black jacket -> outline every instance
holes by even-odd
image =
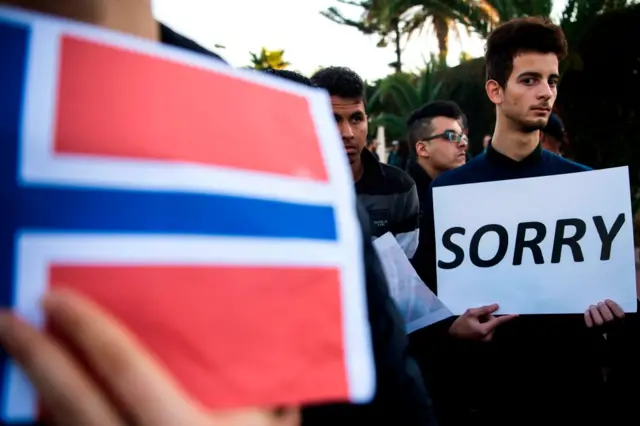
[[[304,408],[302,426],[324,426],[336,424],[353,425],[370,425],[435,426],[436,423],[431,401],[414,360],[408,355],[407,342],[402,319],[390,295],[380,262],[371,242],[369,225],[370,221],[366,210],[358,203],[358,213],[363,235],[367,304],[372,337],[375,363],[377,388],[375,397],[372,403],[364,405],[342,404],[331,404]]]

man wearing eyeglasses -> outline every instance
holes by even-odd
[[[449,101],[435,101],[427,104],[412,113],[407,122],[409,145],[415,160],[408,168],[409,173],[416,183],[420,202],[420,211],[421,217],[425,208],[431,208],[431,204],[425,205],[431,198],[426,196],[431,182],[442,173],[465,164],[468,145],[468,140],[463,128],[463,112],[455,102]]]
[[[432,200],[430,193],[431,182],[443,173],[461,166],[465,164],[468,144],[465,128],[466,118],[456,102],[439,100],[428,103],[412,113],[407,122],[409,144],[415,160],[408,168],[409,173],[416,183],[420,202],[420,235],[418,248],[412,262],[415,269],[425,283],[435,292],[434,282],[429,276],[432,259],[435,248],[435,238],[433,234]],[[447,330],[453,323],[446,320],[415,332],[409,336],[411,354],[417,362],[430,390],[438,418],[453,424],[449,414],[451,401],[456,399],[455,393],[450,391],[449,384],[458,368],[450,365],[446,351],[440,350],[451,345],[441,341],[448,336]]]
[[[433,224],[424,223],[431,215],[424,216],[424,212],[430,212],[433,207],[430,194],[430,186],[432,181],[444,172],[454,169],[465,164],[468,145],[468,140],[463,128],[463,112],[455,102],[440,100],[428,103],[412,113],[407,122],[409,130],[408,139],[415,161],[409,166],[408,171],[410,175],[416,183],[420,205],[420,233],[419,244],[412,262],[416,271],[425,283],[431,286],[433,281],[430,276],[431,253],[435,248],[435,242],[432,229]]]

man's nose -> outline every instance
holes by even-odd
[[[339,123],[339,130],[342,138],[345,139],[352,139],[354,136],[353,132],[349,123],[345,121],[341,122],[343,123]]]
[[[554,92],[552,88],[548,83],[545,83],[539,86],[541,87],[539,94],[538,92],[538,97],[541,99],[548,100],[552,98],[554,94]]]

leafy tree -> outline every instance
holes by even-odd
[[[251,68],[258,70],[271,69],[284,69],[290,65],[290,63],[283,60],[284,50],[268,50],[265,48],[263,46],[259,54],[250,53],[251,57]]]
[[[552,0],[469,0],[336,0],[340,4],[355,6],[361,9],[361,16],[357,20],[346,18],[336,6],[320,13],[337,23],[353,27],[366,34],[376,34],[380,37],[379,46],[385,46],[392,41],[396,48],[396,62],[392,64],[397,72],[401,72],[401,41],[410,39],[413,35],[422,31],[433,31],[438,41],[440,62],[445,62],[448,52],[450,34],[459,35],[458,24],[462,24],[468,31],[473,31],[485,36],[499,23],[514,17],[533,14],[538,15],[548,15],[552,7]]]
[[[379,126],[384,126],[386,134],[390,140],[406,138],[407,132],[406,121],[411,113],[423,105],[438,98],[442,84],[436,80],[436,72],[439,66],[436,60],[429,64],[418,76],[402,73],[393,74],[380,81],[377,88],[368,101],[368,106],[370,119],[370,126],[373,130]],[[379,114],[372,114],[370,109],[378,103],[392,104],[391,111],[387,110]]]
[[[349,26],[357,29],[364,34],[369,35],[377,35],[379,38],[377,45],[379,47],[385,47],[390,44],[394,44],[396,60],[389,64],[397,73],[402,72],[402,32],[401,25],[403,24],[397,16],[383,22],[376,17],[376,15],[370,12],[377,7],[379,2],[372,0],[337,0],[337,2],[346,5],[358,7],[361,15],[359,19],[355,20],[348,18],[336,7],[331,7],[324,11],[319,12],[325,17],[339,24]]]
[[[567,28],[569,37],[573,37],[572,48],[573,62],[566,65],[559,92],[557,108],[564,121],[569,138],[568,154],[578,161],[596,168],[604,168],[625,165],[629,166],[634,212],[640,207],[640,124],[640,112],[636,95],[640,92],[640,69],[637,64],[640,53],[640,35],[637,24],[640,19],[640,5],[630,6],[624,1],[569,0],[563,19],[563,27]]]
[[[388,23],[394,17],[398,17],[402,23],[402,31],[408,39],[415,34],[424,31],[433,31],[438,41],[439,55],[440,62],[445,62],[448,54],[449,38],[451,32],[459,37],[458,24],[463,24],[468,30],[478,26],[484,26],[485,22],[497,23],[495,13],[486,0],[378,0],[373,3],[377,3],[377,7],[371,9],[369,15],[383,23]],[[478,21],[474,23],[470,17]]]

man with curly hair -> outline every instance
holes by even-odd
[[[585,306],[585,315],[525,315],[515,318],[491,316],[498,308],[497,304],[482,312],[472,307],[448,326],[448,335],[453,341],[447,358],[456,366],[451,372],[448,414],[453,416],[448,424],[490,424],[494,426],[529,425],[581,425],[609,424],[610,413],[605,408],[605,385],[601,369],[606,345],[604,332],[617,325],[624,312],[613,300],[594,301],[592,306]],[[497,109],[495,130],[486,150],[463,166],[447,172],[434,180],[432,188],[445,186],[565,174],[588,171],[589,167],[570,161],[544,149],[540,142],[540,133],[547,125],[558,92],[559,61],[567,55],[567,43],[561,28],[546,18],[527,17],[511,20],[496,28],[488,37],[485,51],[487,96]],[[431,269],[430,276],[437,290],[435,253],[434,249],[427,263]],[[429,238],[435,238],[432,228]]]

